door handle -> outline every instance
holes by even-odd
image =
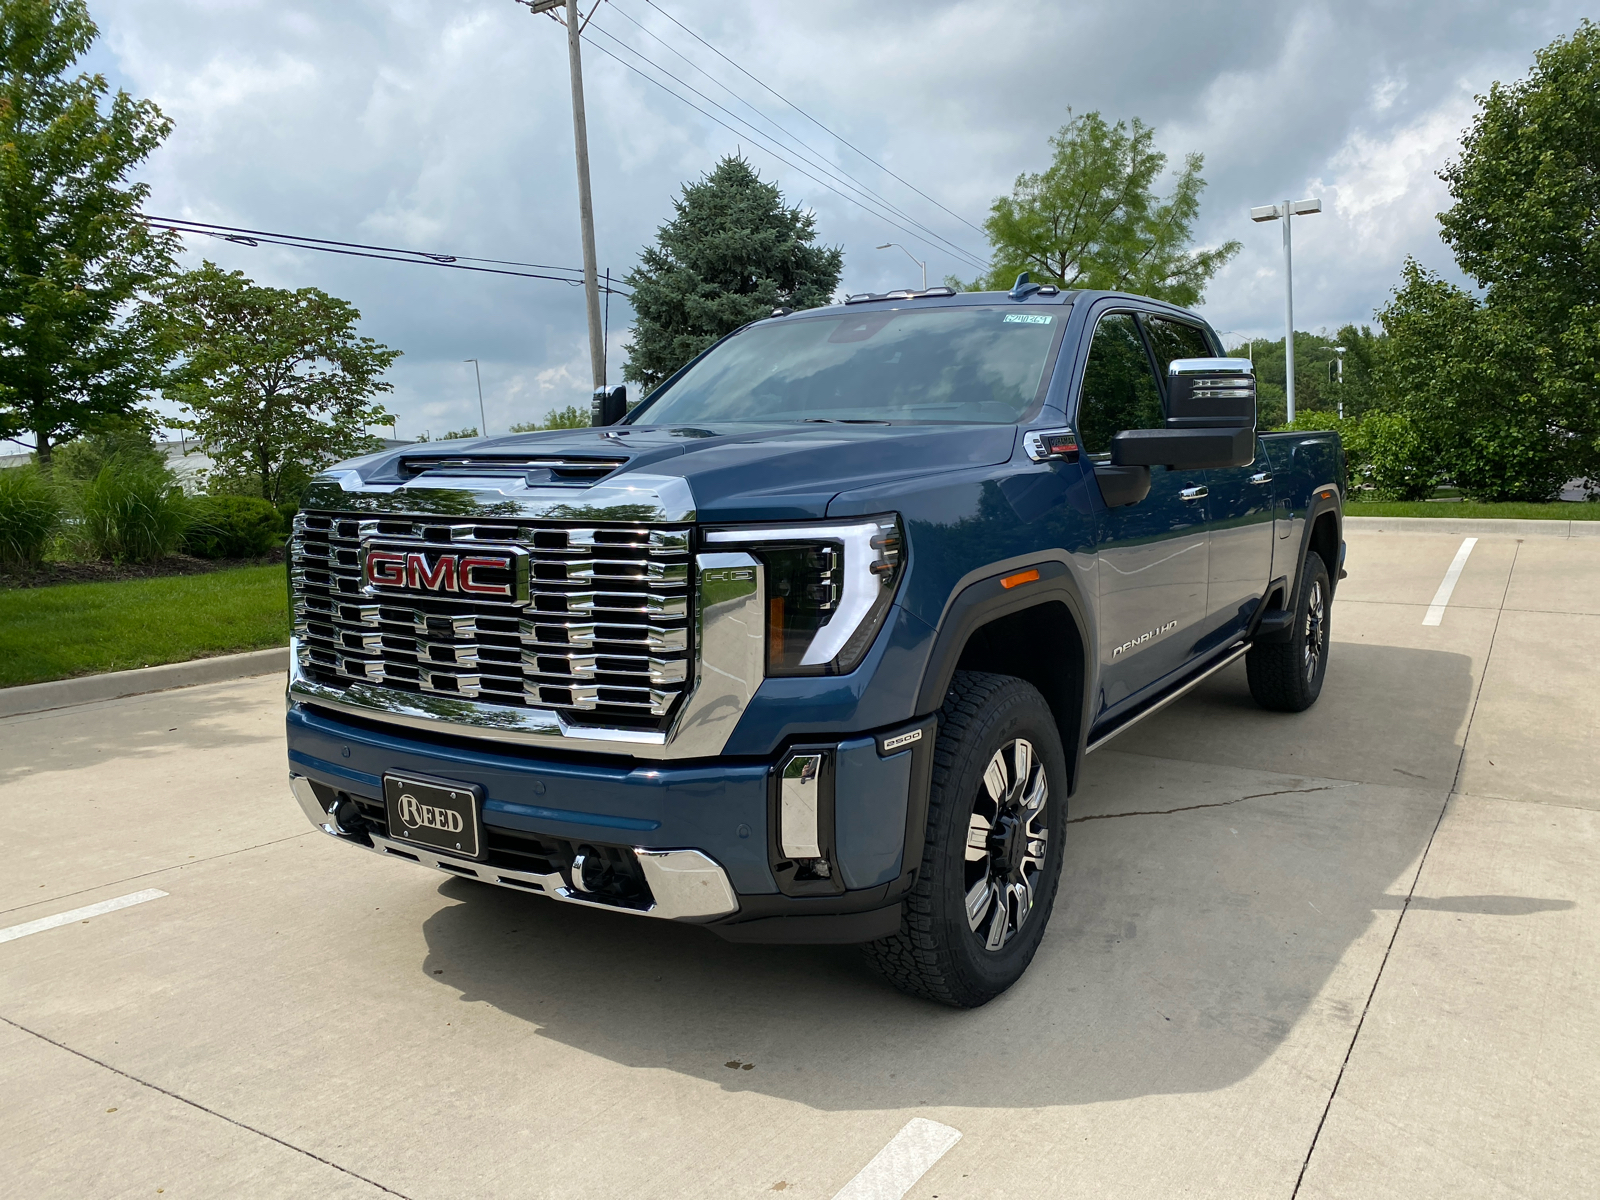
[[[1208,496],[1208,487],[1202,485],[1183,489],[1179,493],[1182,500],[1189,502],[1202,499]]]
[[[1273,483],[1273,474],[1264,472],[1250,476],[1249,482],[1254,485],[1263,485]]]

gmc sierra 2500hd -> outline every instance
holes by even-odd
[[[1069,801],[1087,753],[1243,655],[1252,695],[1269,710],[1302,711],[1318,697],[1329,651],[1329,609],[1343,557],[1344,454],[1335,434],[1258,434],[1252,364],[1224,357],[1216,333],[1197,315],[1138,296],[1043,287],[1023,277],[1010,293],[892,292],[754,322],[715,344],[622,418],[616,393],[598,394],[614,425],[386,450],[320,474],[295,521],[290,560],[294,629],[287,723],[291,789],[314,825],[353,847],[563,902],[703,925],[731,941],[857,943],[896,986],[949,1005],[978,1006],[1013,984],[1033,957],[1057,895]]]

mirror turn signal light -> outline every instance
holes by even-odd
[[[1008,590],[1017,586],[1039,580],[1040,576],[1038,569],[1029,569],[1009,576],[1003,577],[1001,581],[1002,587]]]

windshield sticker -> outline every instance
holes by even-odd
[[[1047,325],[1053,322],[1053,314],[1034,314],[1012,313],[1003,316],[1003,323]]]

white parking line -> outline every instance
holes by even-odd
[[[834,1200],[900,1200],[935,1163],[963,1137],[960,1131],[924,1118],[912,1120],[850,1181],[836,1195]]]
[[[0,943],[8,942],[25,936],[85,920],[166,896],[166,892],[156,889],[148,889],[32,921],[0,929]]]
[[[1439,626],[1449,601],[1470,554],[1478,539],[1474,537],[1467,537],[1463,542],[1445,575],[1422,622],[1426,626]]]

